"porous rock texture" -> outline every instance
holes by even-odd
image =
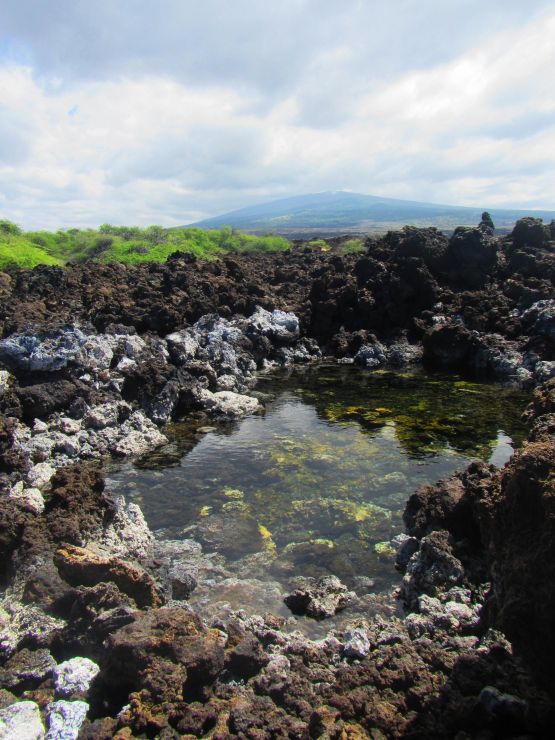
[[[164,265],[77,265],[0,274],[0,635],[0,728],[12,732],[102,738],[207,736],[215,738],[502,737],[549,736],[554,714],[555,517],[553,480],[555,408],[555,302],[553,295],[555,229],[533,219],[522,219],[509,237],[495,238],[487,224],[458,230],[449,238],[436,230],[409,227],[366,242],[365,254],[322,253],[300,244],[290,254],[229,256],[207,264],[177,253]],[[350,624],[314,641],[291,629],[283,617],[239,612],[205,620],[184,601],[195,587],[200,546],[174,542],[175,560],[157,561],[153,541],[138,507],[107,496],[101,466],[107,456],[135,456],[165,443],[164,424],[191,411],[230,417],[258,411],[258,400],[249,395],[258,369],[316,360],[324,353],[371,368],[415,363],[537,387],[529,411],[530,441],[501,472],[477,462],[453,478],[416,490],[406,505],[407,537],[401,541],[397,564],[404,574],[400,595],[407,611],[400,617],[392,596],[379,617],[357,613]],[[345,587],[311,584],[302,592],[320,619],[345,606]],[[60,691],[58,678],[68,666],[88,667],[91,682],[72,693]],[[199,541],[223,547],[228,521],[210,529],[197,526]],[[203,562],[207,571],[220,569],[216,556]],[[179,567],[178,553],[187,551],[187,568]]]

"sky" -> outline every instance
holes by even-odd
[[[28,229],[97,226],[102,223],[179,225],[257,203],[298,194],[343,190],[397,198],[480,207],[555,208],[555,4],[550,0],[174,0],[2,0],[0,7],[0,215]]]

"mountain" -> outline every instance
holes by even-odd
[[[248,232],[260,233],[271,232],[292,236],[302,236],[310,233],[331,234],[354,232],[386,231],[407,224],[422,226],[433,226],[445,230],[451,230],[459,225],[476,225],[480,220],[482,211],[489,210],[497,230],[511,229],[517,219],[529,215],[543,219],[547,223],[555,218],[555,211],[540,211],[488,208],[487,203],[478,207],[465,207],[404,200],[340,191],[335,191],[291,197],[239,209],[188,225],[206,228],[217,228],[226,225]]]

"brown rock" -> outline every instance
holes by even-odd
[[[100,556],[88,549],[72,546],[67,546],[58,550],[55,556],[55,562],[62,577],[73,586],[93,586],[101,582],[112,582],[124,593],[132,597],[139,607],[160,606],[163,602],[163,597],[151,576],[142,570],[116,557],[108,558]]]
[[[224,651],[219,631],[206,629],[197,615],[178,608],[162,608],[136,614],[135,621],[119,630],[108,638],[107,658],[101,675],[109,685],[126,686],[132,691],[146,691],[144,698],[149,698],[150,702],[192,700],[220,673],[224,665]]]
[[[47,528],[55,542],[82,545],[90,537],[98,532],[101,528],[115,513],[115,504],[103,495],[104,483],[100,468],[97,464],[88,464],[80,463],[57,471],[51,481],[52,489],[46,508]]]
[[[494,621],[529,659],[537,670],[552,678],[555,658],[555,592],[553,585],[555,577],[555,442],[552,437],[544,441],[529,444],[517,454],[502,475],[500,498],[494,510],[491,525],[491,543],[493,559],[494,593]]]

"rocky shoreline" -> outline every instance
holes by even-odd
[[[0,606],[0,736],[64,738],[155,737],[497,737],[548,736],[553,717],[554,508],[555,301],[553,297],[555,226],[524,218],[507,238],[496,239],[487,226],[457,230],[449,240],[436,230],[410,228],[368,242],[365,255],[322,254],[301,246],[288,255],[234,256],[206,264],[176,253],[165,265],[87,265],[0,274],[0,539],[2,600]],[[262,409],[252,390],[260,370],[317,361],[324,355],[369,368],[418,364],[535,388],[529,412],[530,440],[501,472],[477,462],[463,473],[412,493],[405,511],[406,536],[398,541],[397,567],[405,574],[399,595],[407,611],[399,618],[396,594],[383,598],[369,618],[360,613],[316,642],[287,629],[284,618],[238,612],[219,617],[195,614],[186,601],[196,583],[178,543],[155,543],[139,508],[105,493],[103,460],[137,456],[165,443],[164,425],[191,412],[230,420]],[[293,608],[321,618],[349,604],[347,590],[331,578],[323,583],[306,583],[290,597]]]

